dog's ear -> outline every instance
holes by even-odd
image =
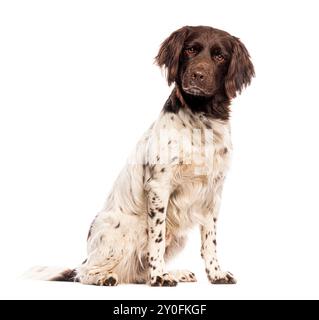
[[[231,60],[228,68],[228,72],[225,79],[225,88],[228,98],[232,99],[236,97],[237,93],[241,93],[243,88],[250,84],[252,78],[255,74],[253,65],[250,59],[250,56],[246,48],[240,40],[236,37],[232,37],[232,45],[233,47]]]
[[[172,33],[163,43],[162,43],[157,56],[155,58],[155,62],[161,67],[167,68],[167,80],[169,85],[175,81],[177,75],[180,55],[183,48],[184,42],[187,36],[188,32],[188,27],[183,27]]]

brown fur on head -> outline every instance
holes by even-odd
[[[162,44],[158,53],[155,59],[157,63],[160,67],[164,66],[167,70],[167,80],[169,85],[175,81],[177,75],[179,63],[180,54],[183,48],[184,43],[188,32],[188,27],[184,27],[179,29],[171,34]]]
[[[228,68],[228,72],[225,81],[225,87],[228,97],[232,98],[236,97],[237,92],[241,93],[242,89],[246,86],[250,84],[252,78],[255,74],[253,65],[250,59],[250,56],[246,48],[240,40],[236,37],[232,37],[232,55],[230,64]]]
[[[241,41],[237,38],[224,31],[209,27],[201,26],[193,27],[189,26],[185,26],[172,33],[162,44],[158,54],[155,59],[158,66],[167,68],[167,80],[169,85],[175,82],[184,99],[189,105],[193,105],[195,110],[208,109],[207,103],[214,101],[218,101],[220,105],[229,105],[232,98],[236,97],[237,93],[250,83],[251,79],[254,75],[254,68],[247,50]]]

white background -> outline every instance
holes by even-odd
[[[319,60],[318,32],[319,28],[317,1],[152,1],[10,1],[0,2],[0,222],[0,252],[1,298],[80,298],[109,299],[150,298],[201,299],[240,298],[319,298],[318,258],[319,226],[318,184],[319,178],[318,72]],[[198,230],[193,231],[185,251],[172,264],[172,268],[189,268],[197,274],[199,283],[181,285],[175,288],[151,288],[146,286],[124,285],[114,288],[98,288],[69,283],[28,282],[15,280],[33,265],[55,265],[75,267],[85,259],[86,237],[91,220],[101,208],[113,182],[131,150],[141,135],[157,117],[170,91],[161,72],[152,62],[160,44],[171,32],[182,26],[199,24],[217,27],[241,38],[251,53],[257,76],[250,87],[232,103],[232,127],[234,154],[232,166],[225,188],[218,235],[220,261],[223,267],[236,275],[239,283],[235,286],[212,286],[207,282],[199,252]]]

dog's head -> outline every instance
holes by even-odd
[[[208,98],[213,96],[218,93],[222,92],[230,99],[234,98],[238,92],[240,93],[242,89],[250,83],[251,79],[254,75],[254,68],[251,62],[248,51],[239,39],[223,31],[209,27],[200,26],[196,27],[185,26],[171,34],[162,44],[156,59],[157,65],[167,67],[167,80],[169,85],[174,82],[178,85],[183,94],[195,97],[201,97]]]

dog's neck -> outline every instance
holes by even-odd
[[[176,85],[167,101],[164,106],[164,112],[178,113],[181,108],[188,108],[194,113],[202,113],[215,119],[228,120],[230,116],[230,101],[227,97],[225,93],[218,93],[208,98],[201,97],[189,95],[184,92]]]

